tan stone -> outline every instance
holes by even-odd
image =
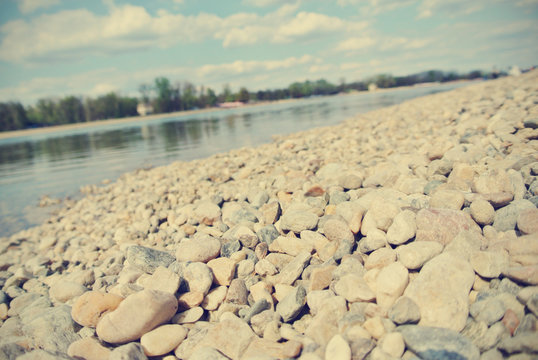
[[[530,208],[524,210],[518,215],[517,222],[517,226],[520,231],[524,234],[533,234],[538,232],[538,208]]]
[[[213,282],[218,285],[229,286],[235,274],[236,266],[236,262],[228,258],[224,257],[219,257],[211,260],[207,263],[208,267],[212,270],[213,274]]]
[[[372,337],[378,340],[384,335],[386,331],[381,318],[382,317],[376,316],[366,320],[363,325],[364,329],[368,331]]]
[[[352,273],[343,276],[335,283],[334,288],[335,292],[339,295],[344,297],[347,301],[351,302],[364,301],[371,301],[375,298],[375,294],[366,283],[363,278]]]
[[[325,352],[325,360],[351,360],[351,349],[347,341],[340,335],[336,333],[330,340],[327,345]]]
[[[206,310],[216,310],[224,300],[226,296],[227,292],[227,286],[220,286],[216,288],[211,290],[205,297],[201,304],[202,308]]]
[[[330,265],[314,268],[311,273],[310,276],[309,292],[313,290],[322,290],[328,287],[332,279],[333,270],[337,269],[335,265]]]
[[[98,360],[107,359],[112,351],[99,343],[100,342],[93,338],[84,338],[71,343],[67,350],[67,354],[72,357],[79,359],[90,360]]]
[[[95,327],[101,318],[109,312],[115,310],[123,300],[123,298],[114,294],[109,294],[97,291],[89,291],[80,296],[73,305],[71,312],[72,317],[74,321],[83,326]]]
[[[140,284],[146,289],[157,290],[170,293],[175,294],[179,287],[181,279],[179,275],[175,273],[171,270],[162,266],[159,266],[152,275],[141,281]]]
[[[193,292],[189,292],[181,294],[178,299],[178,306],[181,308],[187,309],[199,306],[202,302],[204,298],[204,294],[200,292],[191,291]]]
[[[124,343],[138,339],[144,334],[161,324],[171,319],[176,312],[178,305],[176,298],[172,294],[153,290],[143,290],[128,297],[113,311],[108,313],[101,319],[97,325],[96,332],[101,340],[111,343]]]
[[[228,313],[228,316],[217,324],[209,329],[204,337],[196,347],[210,346],[216,349],[232,359],[239,359],[246,350],[250,344],[250,343],[256,336],[250,327],[244,322],[232,314]]]
[[[396,261],[396,252],[389,247],[385,247],[374,251],[369,255],[364,264],[364,266],[367,270],[372,269],[377,267],[380,268],[384,267],[391,263]]]
[[[262,338],[254,338],[241,358],[244,359],[248,359],[266,356],[267,357],[279,359],[294,358],[298,356],[302,349],[302,345],[300,342],[292,340],[284,342],[277,342]]]
[[[158,356],[166,354],[175,349],[185,338],[187,334],[187,330],[183,326],[175,324],[166,324],[158,327],[143,335],[140,339],[140,343],[144,351],[147,356]]]
[[[379,306],[389,309],[403,293],[408,283],[409,278],[408,275],[408,270],[399,262],[394,262],[383,268],[378,275],[376,279],[376,301]]]
[[[193,323],[197,321],[202,317],[204,313],[204,309],[200,307],[194,307],[189,309],[182,312],[177,313],[172,319],[172,323],[180,324],[184,324]]]

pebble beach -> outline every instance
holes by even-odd
[[[538,347],[538,70],[515,77],[506,77],[416,99],[347,119],[342,124],[274,138],[272,143],[252,148],[243,148],[201,159],[127,173],[107,186],[85,186],[83,199],[68,203],[45,223],[0,240],[0,359],[192,359],[301,359],[305,360],[466,359],[537,359]]]

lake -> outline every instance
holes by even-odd
[[[0,236],[7,236],[30,226],[42,223],[50,214],[51,208],[39,208],[38,203],[43,194],[53,198],[80,197],[79,190],[81,186],[101,183],[104,179],[114,180],[124,173],[140,168],[163,165],[176,161],[186,161],[245,146],[254,146],[270,142],[273,135],[291,133],[317,127],[337,124],[355,115],[424,95],[449,90],[465,85],[465,83],[451,83],[391,90],[371,93],[359,93],[340,96],[316,97],[294,101],[274,103],[256,106],[197,113],[149,120],[115,124],[103,124],[77,129],[60,129],[56,131],[4,139],[0,139]]]

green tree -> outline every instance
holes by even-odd
[[[183,85],[182,101],[184,105],[184,110],[189,110],[195,108],[197,103],[196,90],[193,84],[189,82],[185,82]]]
[[[29,125],[28,117],[24,108],[19,102],[10,102],[6,103],[0,103],[0,131],[6,131],[13,130],[22,129]]]
[[[172,111],[172,100],[173,90],[171,85],[169,79],[162,77],[157,77],[154,82],[155,84],[155,88],[157,96],[155,100],[155,113],[161,113],[168,112]]]
[[[207,88],[207,97],[206,95],[207,100],[206,101],[208,106],[212,107],[216,106],[217,102],[217,97],[215,93],[211,88]]]
[[[247,103],[250,99],[250,95],[248,91],[245,87],[241,87],[238,94],[237,99],[237,101],[244,102],[242,103]]]
[[[56,105],[54,113],[55,123],[61,124],[76,123],[85,121],[85,113],[84,109],[83,104],[80,98],[73,96],[67,96],[59,101]]]

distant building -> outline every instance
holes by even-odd
[[[154,109],[153,108],[150,104],[139,103],[137,106],[137,111],[140,116],[145,116],[153,113]]]
[[[521,71],[520,68],[516,65],[514,66],[512,66],[508,73],[512,76],[517,76],[521,75]]]
[[[240,107],[244,105],[244,103],[239,101],[236,101],[232,102],[226,102],[219,104],[219,107],[224,108],[233,108]]]
[[[376,91],[378,88],[378,86],[374,83],[370,83],[368,86],[368,91],[373,92],[371,91]]]

